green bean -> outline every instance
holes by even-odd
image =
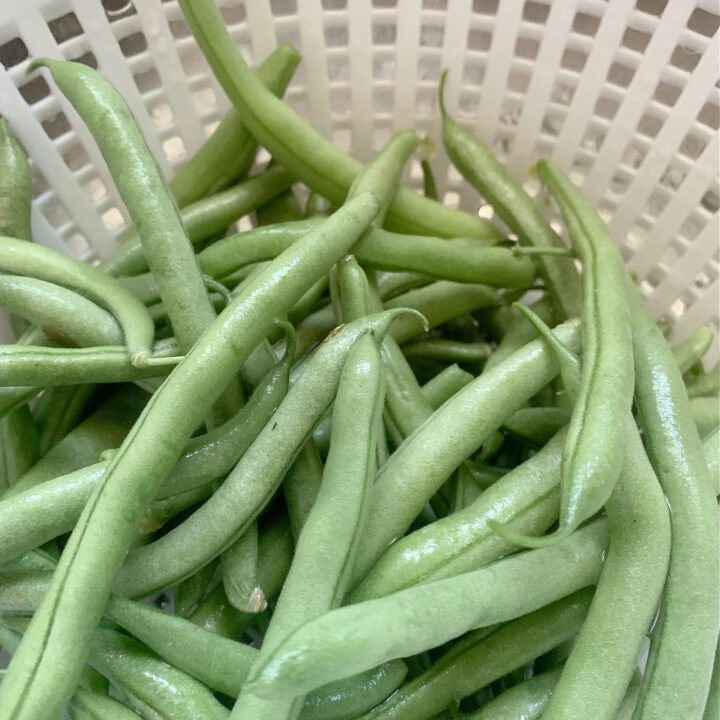
[[[299,536],[293,561],[276,606],[258,658],[250,675],[290,632],[309,620],[338,605],[342,601],[352,565],[352,558],[362,526],[369,492],[375,472],[375,454],[384,398],[384,383],[381,363],[375,340],[370,334],[358,339],[347,355],[341,375],[334,407],[330,449],[317,498]],[[292,717],[292,709],[300,700],[264,700],[243,689],[230,715],[243,719]],[[293,389],[311,372],[309,366]]]
[[[557,432],[568,423],[569,417],[568,413],[558,408],[550,407],[535,407],[531,408],[522,408],[509,417],[504,424],[504,428],[511,433],[531,443],[542,446]]]
[[[659,621],[653,630],[648,662],[638,703],[633,717],[642,720],[663,717],[701,718],[709,686],[720,614],[718,610],[719,596],[718,524],[713,482],[709,475],[698,434],[692,419],[679,370],[662,335],[649,316],[635,288],[627,281],[631,317],[636,378],[635,400],[646,441],[646,446],[671,510],[672,534],[670,564]]]
[[[428,198],[434,200],[439,200],[438,192],[433,172],[428,159],[423,158],[421,161],[421,167],[423,175],[423,194]]]
[[[268,423],[212,498],[178,527],[153,543],[130,553],[115,581],[116,592],[133,597],[141,596],[185,577],[221,552],[242,533],[246,525],[254,519],[276,490],[295,456],[314,425],[331,403],[346,354],[358,336],[371,332],[381,337],[394,317],[405,309],[373,315],[345,326],[318,349]]]
[[[521,245],[542,248],[565,248],[564,242],[552,229],[532,200],[523,189],[509,174],[487,146],[478,138],[458,125],[446,111],[443,100],[444,85],[447,75],[447,70],[442,77],[439,89],[443,142],[449,157],[468,182],[489,201],[497,214],[517,236]],[[582,303],[581,283],[573,263],[561,258],[542,256],[535,258],[559,319],[573,317],[580,314]]]
[[[178,348],[174,339],[158,341],[137,365],[131,362],[125,346],[103,346],[83,348],[35,347],[15,345],[0,345],[0,384],[7,386],[28,385],[43,385],[47,387],[85,383],[120,383],[167,374],[177,365],[182,356],[177,356]]]
[[[289,188],[274,198],[263,204],[258,207],[255,213],[258,226],[266,226],[278,223],[297,221],[302,220],[305,216],[295,195],[291,188]],[[268,172],[272,170],[272,165],[274,161],[271,161]]]
[[[226,227],[241,217],[256,209],[259,205],[274,197],[291,185],[293,181],[290,175],[281,168],[277,167],[258,176],[247,179],[230,188],[206,198],[199,199],[181,210],[180,215],[191,243],[196,244],[216,233],[224,231]],[[132,275],[148,271],[148,264],[137,232],[133,227],[127,234],[121,245],[99,264],[100,269],[113,276]]]
[[[33,416],[37,429],[39,440],[39,456],[44,456],[66,436],[77,424],[88,405],[96,394],[97,386],[89,384],[74,386],[59,386],[45,390],[38,400],[33,411]]]
[[[524,316],[513,309],[507,308],[511,315],[510,321],[501,338],[499,343],[487,360],[484,367],[484,372],[489,370],[504,360],[510,355],[524,345],[536,338],[538,334],[536,330]],[[552,307],[548,298],[544,297],[530,305],[532,309],[546,322],[550,322],[552,311]]]
[[[154,500],[146,510],[137,527],[139,536],[148,535],[155,532],[182,512],[207,499],[212,493],[214,489],[213,484],[209,482],[192,489],[177,493],[168,497]]]
[[[690,411],[698,432],[701,437],[707,435],[715,429],[720,423],[720,399],[716,396],[703,396],[690,399]]]
[[[404,273],[384,272],[380,271],[376,273],[377,287],[383,301],[387,300],[397,295],[430,282],[430,278],[414,273]]]
[[[484,373],[455,394],[404,442],[378,474],[368,519],[368,525],[361,541],[354,573],[355,581],[360,580],[391,542],[402,536],[424,505],[463,460],[477,450],[506,419],[555,376],[558,370],[557,362],[553,354],[543,341],[537,340],[530,343],[490,371]],[[555,329],[561,340],[574,350],[579,350],[581,329],[577,320],[567,322]]]
[[[68,708],[70,720],[137,720],[137,714],[116,700],[87,690],[81,686],[77,686]]]
[[[272,328],[278,315],[283,313],[344,254],[377,213],[378,202],[370,195],[351,202],[270,264],[222,313],[154,395],[106,471],[90,502],[86,505],[64,551],[50,587],[10,665],[0,693],[0,712],[15,713],[17,720],[34,716],[37,708],[50,715],[64,706],[77,678],[92,633],[137,523],[164,476],[169,472],[191,434],[250,353]],[[208,383],[208,365],[212,364],[212,383]],[[177,402],[178,393],[184,398],[182,404]]]
[[[183,0],[180,4],[185,17],[215,74],[248,128],[281,164],[313,190],[337,204],[342,203],[351,184],[361,170],[361,165],[341,151],[303,122],[289,107],[266,91],[255,78],[237,50],[213,1],[209,0]],[[476,216],[448,208],[420,196],[406,188],[400,188],[388,211],[388,225],[406,232],[416,232],[440,236],[497,237],[501,234],[489,223]]]
[[[560,521],[558,535],[532,541],[533,545],[550,542],[570,532],[599,509],[609,497],[618,478],[620,466],[616,459],[623,456],[626,437],[624,417],[631,407],[633,382],[632,347],[622,259],[600,216],[565,175],[547,159],[538,162],[538,172],[542,181],[550,190],[560,207],[574,247],[583,262],[583,293],[585,301],[583,312],[583,360],[580,390],[571,416],[564,455]]]
[[[31,189],[31,174],[27,156],[12,132],[6,119],[0,117],[0,235],[6,235],[28,241],[32,239],[30,219],[32,194]]]
[[[473,363],[484,362],[492,352],[492,347],[489,343],[481,342],[468,343],[441,338],[418,339],[402,346],[403,353],[408,357],[417,357],[439,359],[448,362]]]
[[[250,169],[257,150],[257,142],[248,131],[236,110],[231,108],[215,130],[196,153],[178,172],[168,185],[181,209],[205,196],[219,192],[234,183]],[[282,96],[301,58],[297,50],[288,44],[281,44],[268,56],[255,73],[258,80],[274,95]]]
[[[28,470],[35,462],[39,455],[39,446],[38,433],[29,407],[25,406],[18,409],[0,421],[0,495],[15,484]]]
[[[142,241],[143,251],[159,287],[182,352],[188,351],[216,316],[210,301],[177,207],[164,178],[127,103],[110,82],[94,69],[84,64],[58,61],[45,58],[32,61],[29,71],[46,66],[60,91],[65,95],[84,121],[97,144]]]
[[[489,519],[512,523],[514,528],[527,527],[537,528],[541,532],[547,529],[557,517],[559,502],[559,475],[564,432],[561,432],[535,455],[496,481],[470,505],[462,510],[402,537],[389,547],[350,596],[353,603],[387,595],[420,583],[451,577],[476,569],[500,558],[517,547],[494,534],[488,523]]]
[[[549,704],[553,690],[560,676],[561,669],[556,669],[537,675],[505,691],[475,712],[460,717],[464,720],[538,720]]]
[[[312,437],[306,441],[283,480],[283,490],[288,512],[293,539],[297,542],[301,531],[318,495],[322,480],[323,465],[315,442]],[[332,416],[328,416],[329,421]]]
[[[700,363],[702,358],[709,349],[712,344],[714,338],[714,334],[710,328],[706,326],[700,326],[694,330],[692,334],[682,342],[676,345],[671,348],[674,357],[681,373],[683,374],[690,370],[695,365]]]
[[[507,621],[534,610],[595,582],[600,571],[607,535],[605,521],[597,521],[575,533],[560,545],[523,553],[500,561],[490,566],[454,577],[412,587],[382,598],[355,604],[331,611],[307,623],[291,634],[267,658],[256,678],[248,683],[252,692],[270,697],[288,697],[305,692],[320,684],[370,668],[395,657],[404,657],[441,644],[469,630]],[[533,588],[531,593],[513,592],[519,586]],[[421,626],[417,622],[417,608],[423,609]]]
[[[243,612],[257,613],[267,608],[267,601],[263,590],[259,583],[258,574],[258,532],[257,521],[252,521],[243,533],[228,549],[223,552],[221,563],[224,589],[227,597],[235,608]]]
[[[434,409],[440,407],[443,403],[468,384],[473,378],[472,374],[462,369],[456,364],[449,365],[423,385],[421,389],[426,398]]]
[[[351,720],[359,715],[368,711],[385,700],[389,696],[401,685],[408,671],[407,666],[402,661],[394,660],[348,679],[336,681],[310,693],[306,696],[299,720]]]
[[[149,356],[154,330],[152,321],[144,306],[115,280],[91,265],[45,247],[6,237],[0,237],[0,271],[31,277],[60,285],[76,291],[105,307],[114,315],[122,329],[133,365],[140,367]]]
[[[122,344],[123,338],[122,332],[115,318],[108,312],[77,293],[57,285],[33,278],[14,275],[0,275],[0,304],[6,309],[40,328],[53,341],[72,346],[117,345]]]
[[[716,364],[713,368],[695,377],[686,384],[688,396],[690,398],[716,394],[720,391],[720,365]]]
[[[208,594],[208,590],[219,566],[219,560],[215,560],[202,568],[176,586],[174,594],[174,610],[176,614],[182,617],[188,617]]]

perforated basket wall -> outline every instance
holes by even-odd
[[[665,314],[674,322],[673,339],[682,339],[701,322],[718,330],[719,274],[718,240],[719,10],[716,1],[662,0],[526,0],[222,0],[222,12],[235,42],[248,60],[256,64],[280,42],[293,43],[305,56],[285,98],[325,136],[365,161],[396,129],[412,126],[431,135],[439,149],[433,165],[446,203],[491,217],[493,212],[448,164],[441,149],[436,91],[441,68],[450,68],[447,99],[450,112],[494,147],[516,177],[522,178],[537,157],[548,154],[567,170],[599,207],[656,317]],[[41,73],[24,76],[30,57],[49,56],[86,62],[104,71],[126,97],[163,169],[171,176],[215,126],[229,105],[193,40],[175,0],[1,0],[0,7],[0,107],[32,158],[34,175],[34,239],[92,262],[108,252],[128,217],[92,139],[66,101]],[[413,166],[407,181],[419,185],[419,167]],[[539,188],[530,181],[525,185],[535,195]]]

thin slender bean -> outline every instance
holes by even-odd
[[[6,119],[0,117],[0,235],[5,235],[28,241],[31,240],[31,225],[30,220],[32,192],[31,174],[27,156],[12,132]]]
[[[217,570],[219,561],[215,560],[197,571],[197,572],[177,585],[174,594],[174,609],[176,614],[182,617],[188,617],[208,594],[208,590]],[[140,639],[147,644],[147,641],[140,637]]]
[[[289,516],[291,532],[296,542],[314,504],[321,486],[322,480],[323,465],[315,442],[312,437],[306,441],[283,480],[283,490]],[[332,416],[328,416],[329,421]]]
[[[440,407],[443,403],[468,384],[473,378],[472,374],[460,368],[457,364],[453,363],[445,368],[422,386],[422,391],[426,398],[434,409]]]
[[[564,242],[552,229],[538,208],[524,190],[508,173],[489,148],[477,137],[457,124],[446,111],[443,100],[444,85],[447,77],[447,70],[442,77],[439,89],[440,108],[442,113],[442,137],[448,155],[465,179],[489,201],[495,211],[525,246],[544,248],[565,248]],[[542,256],[536,258],[542,276],[553,300],[554,308],[560,319],[579,315],[582,305],[582,296],[580,279],[573,263],[561,258]]]
[[[150,355],[150,347],[154,333],[153,323],[145,307],[117,281],[91,265],[46,247],[6,237],[0,237],[0,271],[32,277],[69,288],[84,295],[108,309],[115,317],[121,326],[132,362],[139,367]]]
[[[423,176],[423,194],[428,198],[434,200],[439,200],[438,191],[432,169],[428,160],[423,158],[421,161],[421,165]]]
[[[257,675],[248,685],[253,692],[271,697],[291,697],[337,678],[360,672],[392,658],[408,656],[439,645],[470,630],[508,621],[535,610],[596,582],[602,565],[602,558],[607,540],[607,527],[604,521],[597,521],[575,533],[561,545],[543,548],[504,559],[488,567],[451,578],[416,586],[385,597],[339,608],[308,622],[290,635],[268,657]],[[423,608],[422,626],[417,623],[417,607]],[[531,593],[514,592],[520,586],[533,588]]]
[[[706,326],[700,326],[694,330],[692,334],[682,342],[676,345],[672,346],[671,350],[681,373],[684,374],[697,364],[701,363],[702,358],[709,349],[712,344],[714,338],[714,334],[710,328]]]
[[[68,707],[68,712],[71,720],[137,720],[137,714],[121,703],[106,696],[92,692],[78,685]]]
[[[221,561],[223,580],[223,585],[226,595],[235,608],[243,612],[257,613],[263,611],[267,606],[267,602],[264,592],[259,583],[258,572],[258,530],[257,521],[252,521],[240,537],[228,549],[223,552]]]
[[[504,428],[511,433],[531,443],[542,446],[557,432],[568,423],[569,414],[561,409],[553,407],[534,407],[532,408],[523,408],[517,411],[505,421]]]
[[[475,379],[452,397],[404,442],[378,474],[368,519],[368,525],[361,541],[354,574],[355,581],[360,580],[378,558],[395,539],[402,536],[425,504],[463,460],[475,452],[510,415],[521,407],[558,373],[557,362],[552,352],[543,341],[537,340],[530,343],[499,365]],[[555,331],[563,342],[574,350],[580,350],[580,321],[574,320],[557,327]]]
[[[33,60],[28,70],[46,67],[58,87],[78,112],[92,134],[105,161],[141,239],[145,256],[161,291],[181,351],[186,353],[216,316],[210,301],[177,207],[164,178],[127,103],[110,82],[94,69],[84,64],[46,59]]]
[[[206,198],[197,200],[180,211],[180,215],[191,243],[196,244],[216,233],[224,231],[226,227],[241,217],[255,210],[259,205],[276,196],[292,184],[293,178],[281,168],[277,167],[258,176],[247,179],[230,188]],[[133,228],[126,234],[122,244],[100,263],[99,268],[112,276],[133,275],[148,271],[148,265],[137,231]]]
[[[115,590],[123,595],[138,597],[182,579],[220,553],[243,532],[244,527],[261,511],[277,488],[305,439],[332,401],[345,357],[357,338],[369,332],[382,337],[395,316],[408,310],[401,309],[366,317],[345,326],[317,350],[269,422],[260,433],[213,497],[178,527],[153,543],[130,553],[115,581]]]
[[[135,426],[111,462],[90,502],[86,505],[61,558],[50,587],[12,661],[0,692],[0,713],[15,714],[17,720],[60,711],[69,698],[82,665],[90,639],[138,521],[165,475],[169,472],[189,437],[255,346],[266,336],[280,314],[284,313],[344,254],[377,213],[378,203],[372,196],[363,196],[343,208],[270,264],[222,313],[173,372],[171,378],[155,392]],[[212,363],[213,381],[208,383],[207,364]],[[178,392],[183,396],[183,403],[177,403]]]
[[[720,615],[720,569],[717,509],[713,486],[702,451],[700,439],[691,417],[680,372],[662,335],[649,316],[637,291],[628,280],[628,295],[631,316],[636,377],[635,401],[646,440],[646,447],[671,510],[672,539],[669,571],[659,620],[652,633],[650,652],[639,700],[633,716],[638,720],[665,717],[701,718],[710,682]]]
[[[24,406],[18,409],[0,421],[0,496],[4,493],[18,481],[36,461],[39,455],[39,442],[37,429],[31,413],[28,407]]]
[[[490,355],[493,348],[488,342],[464,342],[440,338],[418,339],[404,345],[402,349],[406,357],[416,357],[440,359],[449,362],[473,363],[484,362]]]
[[[182,0],[181,7],[185,17],[215,74],[248,128],[279,162],[314,191],[337,203],[342,203],[351,184],[362,168],[360,164],[334,146],[298,117],[289,107],[265,90],[250,71],[229,35],[221,16],[212,0]],[[404,231],[417,232],[440,236],[498,237],[501,233],[489,223],[473,215],[444,207],[402,187],[388,210],[388,224]]]
[[[414,273],[395,273],[379,271],[376,274],[376,281],[377,287],[383,301],[387,300],[397,295],[419,286],[430,283],[430,279],[422,275]]]

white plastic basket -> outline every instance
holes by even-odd
[[[222,11],[233,38],[249,62],[261,60],[281,41],[299,47],[304,57],[285,99],[319,131],[364,161],[397,129],[413,126],[433,137],[439,150],[433,165],[444,201],[491,218],[492,212],[447,162],[440,143],[437,85],[442,68],[450,68],[446,103],[454,116],[489,142],[518,179],[540,155],[552,156],[580,184],[605,217],[655,316],[665,315],[673,321],[672,339],[681,340],[703,322],[718,330],[720,257],[718,167],[720,8],[715,0],[413,0],[221,0]],[[32,158],[34,178],[33,233],[37,241],[92,261],[109,253],[128,216],[92,138],[68,103],[41,73],[25,76],[30,57],[46,56],[84,61],[100,68],[124,94],[164,171],[171,176],[215,127],[229,105],[193,40],[175,0],[1,0],[0,11],[0,108]],[[420,169],[413,165],[407,182],[419,186]]]

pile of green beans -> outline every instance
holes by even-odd
[[[163,177],[126,102],[106,78],[86,65],[50,59],[34,60],[87,124],[133,221],[112,253],[93,266],[32,242],[30,164],[7,121],[0,119],[0,306],[9,313],[18,342],[0,346],[0,647],[13,657],[0,675],[0,718],[42,720],[66,714],[73,720],[224,720],[641,720],[717,718],[720,579],[717,502],[720,495],[720,374],[704,357],[717,339],[704,325],[671,347],[649,314],[601,217],[559,166],[542,159],[536,169],[567,231],[569,243],[482,141],[453,120],[439,87],[442,143],[450,160],[514,235],[479,217],[441,204],[443,185],[432,176],[431,142],[409,128],[395,133],[366,166],[322,138],[281,100],[301,55],[283,44],[253,73],[237,51],[213,0],[179,0],[186,21],[233,106],[216,130],[170,181]],[[423,197],[400,183],[415,155],[422,168]],[[261,146],[273,157],[264,168],[254,161]],[[253,227],[240,233],[231,228],[244,216]]]

